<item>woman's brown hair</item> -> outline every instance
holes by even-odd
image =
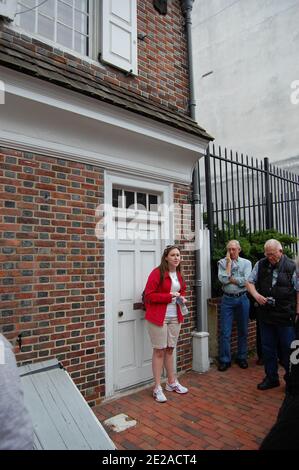
[[[160,283],[162,283],[164,279],[165,274],[168,270],[168,263],[166,259],[168,255],[173,249],[177,249],[180,253],[181,255],[181,251],[180,248],[176,245],[167,245],[164,250],[163,253],[159,267],[160,273]],[[184,279],[183,272],[181,266],[181,261],[180,264],[177,266],[176,271],[180,273],[184,281]]]

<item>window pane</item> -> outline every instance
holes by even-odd
[[[67,48],[72,48],[72,30],[58,23],[57,26],[57,42],[64,46],[69,47]]]
[[[73,11],[72,7],[65,4],[59,1],[58,0],[57,13],[57,19],[62,22],[66,25],[70,27],[74,26],[73,25]]]
[[[146,210],[146,194],[144,193],[137,193],[137,209],[142,210]]]
[[[28,31],[30,31],[33,33],[35,29],[35,12],[33,11],[28,11],[27,13],[23,13],[20,15],[20,26]],[[22,12],[24,7],[20,5],[21,10]]]
[[[113,193],[112,197],[113,201],[113,207],[122,208],[122,190],[118,189],[113,189]]]
[[[43,14],[52,17],[50,18],[54,18],[55,10],[54,11],[55,3],[53,0],[52,1],[48,1],[45,3],[39,6],[38,11]]]
[[[127,210],[129,208],[134,209],[134,192],[126,191],[125,192],[125,206]]]
[[[36,1],[34,0],[22,0],[22,2],[19,2],[19,7],[18,11],[22,11],[27,9],[32,8],[36,6]]]
[[[87,17],[86,15],[81,13],[77,11],[75,11],[75,30],[84,34],[88,34],[87,25],[88,27]]]
[[[80,53],[84,55],[87,55],[87,48],[88,42],[87,37],[80,34],[76,32],[75,35],[75,50]]]
[[[158,197],[155,195],[149,195],[149,210],[152,211],[157,212],[158,210]]]
[[[83,12],[88,12],[88,2],[89,4],[88,0],[75,0],[75,7],[79,10]]]
[[[44,16],[39,14],[38,17],[38,33],[51,40],[54,40],[54,24],[53,20],[49,19],[48,18]]]

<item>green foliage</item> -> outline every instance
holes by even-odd
[[[294,236],[284,234],[272,229],[268,229],[268,230],[257,232],[251,235],[250,238],[251,243],[250,256],[249,258],[253,263],[264,257],[264,245],[266,241],[273,238],[278,240],[282,244],[284,252],[289,258],[294,258],[294,253],[292,250],[292,244],[296,243],[298,239]]]
[[[215,240],[222,240],[222,246],[220,247],[215,246],[212,259],[216,261],[225,256],[226,252],[226,245],[229,240],[233,238],[239,241],[242,249],[241,255],[249,260],[253,263],[264,257],[264,245],[267,240],[272,239],[278,240],[282,244],[285,254],[291,258],[293,258],[294,254],[292,250],[292,244],[296,243],[298,239],[294,236],[281,233],[274,229],[269,229],[249,234],[245,228],[245,224],[242,225],[242,230],[239,229],[239,223],[234,232],[233,226],[225,221],[226,228],[222,230],[217,229],[215,235]]]
[[[284,252],[289,258],[294,258],[294,254],[292,250],[292,244],[296,243],[298,239],[296,237],[278,232],[277,230],[271,229],[256,232],[250,234],[243,221],[237,223],[235,230],[233,225],[225,221],[225,229],[214,228],[214,248],[212,256],[212,268],[213,278],[212,282],[213,288],[213,295],[221,295],[221,287],[217,277],[217,261],[225,256],[226,252],[226,244],[231,239],[237,239],[242,247],[241,256],[250,260],[253,266],[260,259],[264,257],[264,245],[267,240],[272,239],[276,239],[282,244]],[[219,248],[219,239],[221,241],[221,245]]]

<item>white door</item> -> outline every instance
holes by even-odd
[[[113,219],[115,230],[114,248],[112,251],[113,279],[114,277],[112,306],[113,326],[113,347],[114,365],[113,378],[115,391],[120,390],[147,381],[152,378],[152,350],[145,324],[145,313],[141,308],[141,296],[148,276],[152,269],[159,264],[161,253],[161,228],[159,216],[157,211],[158,195],[152,194],[140,189],[136,191],[117,187],[113,187]]]

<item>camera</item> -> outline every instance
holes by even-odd
[[[271,297],[267,297],[267,303],[269,306],[273,306],[274,307],[276,302],[275,299],[276,298]]]

